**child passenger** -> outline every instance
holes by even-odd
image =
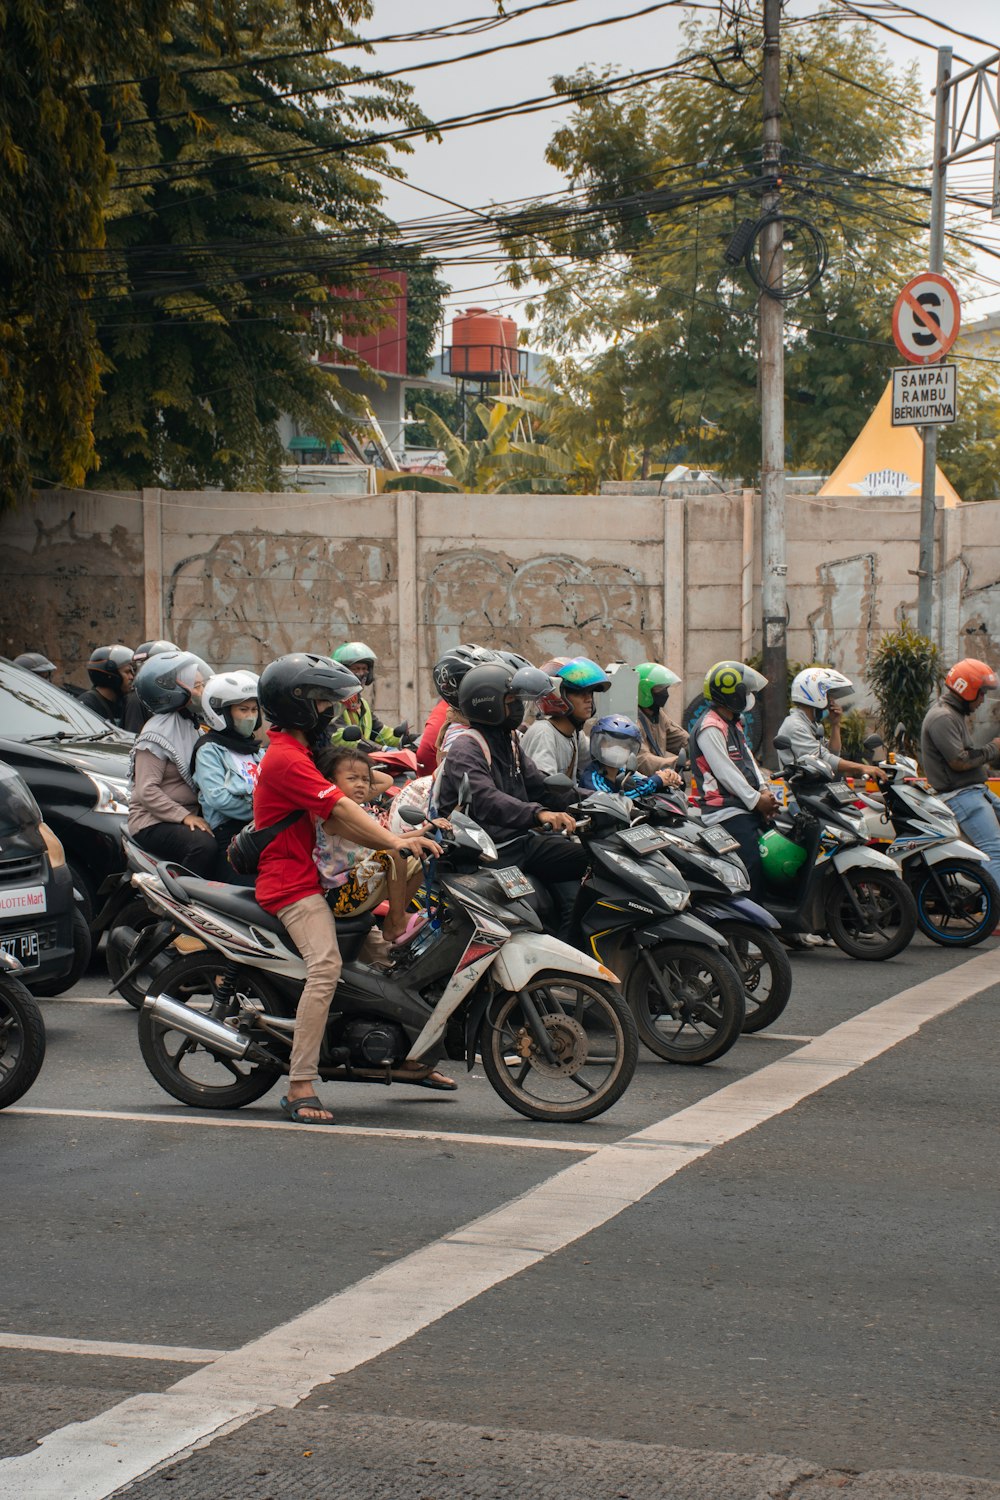
[[[381,933],[387,943],[397,942],[421,920],[417,914],[408,914],[408,906],[422,882],[420,861],[393,850],[375,850],[350,842],[332,831],[330,823],[317,822],[314,856],[322,888],[331,893],[327,900],[336,918],[365,913],[387,899],[389,908]],[[343,795],[376,816],[370,805],[376,793],[373,770],[365,752],[351,744],[329,746],[316,753],[317,768]]]

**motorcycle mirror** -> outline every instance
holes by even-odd
[[[683,747],[677,755],[673,769],[679,773],[683,772],[688,767],[688,752],[686,747]]]
[[[792,740],[787,736],[783,735],[778,735],[774,737],[773,744],[775,748],[780,751],[793,752]]]
[[[463,811],[467,808],[471,799],[471,788],[468,773],[463,773],[459,786],[457,807]]]
[[[562,773],[551,773],[545,777],[545,786],[550,789],[561,791],[575,791],[575,786],[571,779]]]
[[[894,739],[897,745],[901,745],[905,737],[905,726],[902,721],[898,721],[895,727],[894,734]]]
[[[422,825],[426,821],[425,814],[421,812],[418,808],[411,806],[403,806],[398,809],[401,820],[411,826],[417,827]]]
[[[405,720],[393,728],[393,735],[398,738],[404,740],[408,738],[410,733],[408,720]]]
[[[352,725],[344,728],[340,733],[341,740],[345,743],[355,743],[362,739],[362,731],[360,726]]]
[[[884,742],[881,734],[872,734],[863,740],[863,748],[870,753],[883,746]]]

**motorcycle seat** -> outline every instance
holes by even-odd
[[[254,893],[251,889],[203,879],[187,875],[176,875],[177,881],[192,900],[224,915],[229,915],[281,936],[287,936],[285,929],[277,916],[264,910],[256,901]],[[369,912],[355,916],[336,919],[337,935],[344,937],[365,936],[374,923],[374,913]]]

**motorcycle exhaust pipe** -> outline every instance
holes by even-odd
[[[142,1007],[154,1020],[203,1044],[210,1049],[236,1059],[244,1059],[253,1045],[250,1038],[183,1004],[166,994],[146,996]]]

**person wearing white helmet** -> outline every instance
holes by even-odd
[[[818,757],[838,774],[873,775],[878,781],[886,778],[882,771],[845,758],[840,754],[842,717],[845,701],[854,695],[852,680],[830,667],[814,666],[800,671],[793,680],[790,695],[792,707],[779,728],[778,735],[791,741],[791,749],[777,751],[780,768],[787,769],[800,760]],[[828,716],[830,725],[829,743],[825,737],[823,721]]]
[[[253,794],[264,749],[257,736],[261,721],[258,699],[258,676],[250,670],[236,669],[211,676],[202,691],[202,716],[209,730],[195,742],[191,763],[191,770],[204,817],[224,856],[230,840],[253,819]]]

